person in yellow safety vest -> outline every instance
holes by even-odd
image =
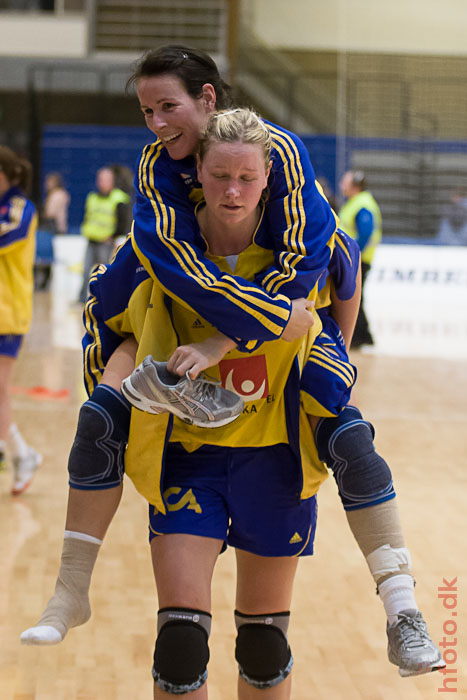
[[[380,209],[372,194],[367,189],[365,174],[361,171],[346,171],[340,182],[340,188],[342,195],[348,199],[339,211],[339,215],[341,227],[346,233],[357,241],[361,252],[362,284],[362,292],[360,306],[351,346],[353,348],[359,347],[363,345],[373,345],[374,341],[364,309],[364,284],[372,264],[376,248],[382,239],[382,218]]]
[[[95,267],[100,264],[108,264],[114,247],[115,239],[120,236],[125,236],[128,232],[130,201],[130,196],[116,186],[114,171],[109,167],[103,167],[97,171],[96,178],[97,191],[90,192],[86,197],[84,218],[81,227],[81,234],[88,239],[83,271],[83,278],[79,301],[84,304],[88,294],[88,287],[90,275]]]

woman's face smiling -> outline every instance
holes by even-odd
[[[200,133],[206,124],[208,115],[215,109],[216,94],[213,86],[208,83],[202,86],[202,95],[198,98],[194,98],[189,95],[183,84],[177,77],[170,74],[164,74],[157,76],[139,78],[137,89],[138,99],[148,127],[162,142],[167,149],[171,158],[179,160],[196,152]]]
[[[251,215],[256,215],[256,209],[263,191],[267,184],[270,166],[266,169],[262,147],[258,145],[239,142],[231,143],[212,143],[205,154],[202,162],[198,161],[198,178],[203,187],[203,192],[209,214],[225,225],[230,226],[242,223]]]

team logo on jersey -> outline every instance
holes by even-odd
[[[220,374],[222,385],[227,389],[233,391],[242,397],[247,401],[253,401],[268,397],[269,392],[268,377],[267,372],[266,359],[264,355],[234,359],[222,360],[219,364]]]
[[[180,173],[180,175],[183,181],[187,186],[191,186],[193,184],[194,180],[194,179],[193,175],[185,173]]]
[[[167,489],[163,494],[165,502],[169,511],[177,511],[186,507],[187,510],[193,510],[198,514],[202,513],[202,509],[196,499],[191,488],[183,490],[179,487],[174,486]]]

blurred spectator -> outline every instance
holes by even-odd
[[[134,187],[133,183],[134,179],[134,175],[132,169],[127,166],[116,164],[110,166],[114,172],[115,186],[130,196],[130,203],[126,210],[127,214],[127,218],[125,230],[123,235],[125,236],[130,231],[133,217],[134,191]],[[118,245],[124,241],[122,240],[117,240]],[[122,229],[123,227],[123,221],[122,223]]]
[[[110,167],[114,174],[115,182],[115,186],[122,190],[131,197],[133,197],[134,191],[133,182],[134,178],[133,171],[127,166],[122,165],[118,164],[112,164]]]
[[[0,469],[5,466],[7,450],[12,462],[14,475],[12,494],[20,494],[27,488],[42,458],[33,448],[28,445],[11,419],[10,389],[14,366],[25,334],[29,331],[33,306],[33,268],[37,217],[34,205],[26,196],[30,186],[32,168],[29,162],[19,157],[8,147],[0,145]]]
[[[445,245],[467,245],[467,191],[459,189],[452,194],[449,204],[446,205],[443,211],[438,234],[435,242]]]
[[[111,167],[104,167],[98,170],[96,177],[96,185],[97,191],[90,192],[86,197],[84,218],[81,227],[81,232],[88,240],[84,263],[83,280],[79,300],[83,304],[87,299],[89,278],[96,265],[108,263],[114,248],[116,237],[125,236],[128,231],[128,223],[130,215],[130,196],[116,185],[114,172]]]
[[[67,231],[68,211],[70,196],[63,186],[61,174],[53,172],[46,175],[45,182],[45,189],[46,193],[39,219],[39,226],[36,237],[36,256],[34,268],[35,289],[41,291],[46,291],[49,287],[54,259],[53,236],[57,234],[65,234]]]
[[[59,173],[52,172],[46,175],[45,182],[45,190],[46,194],[43,205],[40,221],[40,227],[55,234],[63,234],[67,233],[68,221],[68,209],[70,201],[70,195],[64,187],[62,177]]]
[[[382,219],[380,209],[372,194],[368,191],[365,176],[362,171],[346,171],[340,182],[341,193],[347,200],[339,211],[340,224],[342,229],[353,238],[357,240],[361,253],[362,285],[362,291],[360,307],[352,340],[351,347],[355,348],[364,345],[373,345],[374,341],[372,336],[364,309],[364,284],[370,270],[376,249],[382,238]]]

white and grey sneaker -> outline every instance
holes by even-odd
[[[11,490],[11,495],[18,495],[24,492],[29,487],[36,470],[42,461],[42,456],[30,447],[26,456],[22,457],[12,457],[14,478]]]
[[[239,395],[220,386],[220,382],[201,375],[194,380],[190,378],[188,373],[183,377],[167,372],[167,363],[155,361],[149,354],[139,366],[135,368],[131,375],[123,380],[121,388],[123,394],[131,404],[140,410],[155,414],[168,411],[179,417],[184,422],[198,426],[211,428],[223,426],[235,420],[243,411],[244,401]]]
[[[440,669],[446,666],[439,649],[431,639],[428,633],[427,626],[420,611],[410,610],[403,610],[398,615],[398,620],[391,625],[387,624],[388,646],[388,660],[399,667],[399,674],[404,677],[423,674]]]

